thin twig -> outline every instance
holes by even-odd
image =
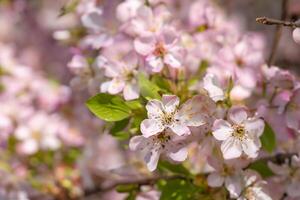
[[[160,176],[148,178],[141,179],[123,180],[115,182],[112,183],[106,186],[101,187],[97,187],[89,190],[86,190],[84,195],[85,197],[108,191],[113,189],[117,187],[118,186],[122,185],[135,184],[139,186],[146,185],[150,185],[154,184],[159,180],[163,180],[182,179],[187,179],[187,177],[179,175],[176,175],[172,176]]]
[[[274,62],[274,60],[277,50],[281,36],[282,32],[282,26],[278,25],[277,24],[276,30],[273,41],[273,43],[270,55],[268,61],[268,66],[271,66]],[[287,16],[287,14],[288,0],[282,0],[281,12],[281,20],[284,21],[286,20]]]
[[[300,28],[300,23],[293,22],[289,21],[285,21],[276,19],[269,18],[267,17],[258,17],[260,18],[256,18],[256,22],[261,23],[265,25],[278,25],[285,26],[293,28]]]

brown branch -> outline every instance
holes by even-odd
[[[266,17],[258,17],[260,18],[256,18],[256,22],[261,23],[265,25],[278,25],[290,27],[295,28],[300,28],[300,23],[293,22],[289,21],[286,21],[275,19],[270,18]]]
[[[106,192],[115,188],[118,186],[122,185],[135,184],[139,186],[147,185],[151,185],[155,184],[158,180],[163,180],[182,179],[188,179],[187,177],[179,175],[175,175],[173,176],[159,176],[148,178],[141,179],[123,180],[111,183],[111,184],[104,186],[96,187],[92,189],[88,190],[85,191],[84,194],[85,197],[95,195],[102,192]]]
[[[281,36],[282,32],[282,26],[278,25],[277,25],[274,37],[271,52],[268,61],[268,66],[271,66],[274,62],[274,60],[277,50]],[[287,16],[288,0],[282,0],[281,12],[281,19],[282,21],[286,20]]]

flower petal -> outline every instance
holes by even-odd
[[[162,100],[162,102],[164,106],[165,110],[167,113],[171,113],[175,111],[179,105],[180,101],[178,97],[174,95],[163,95]]]
[[[121,92],[125,86],[125,81],[124,81],[120,79],[113,79],[110,83],[109,87],[108,88],[108,92],[111,94],[117,94]]]
[[[180,149],[176,152],[170,152],[168,155],[172,160],[180,162],[184,161],[187,157],[188,153],[187,148],[185,147]]]
[[[239,140],[232,137],[230,137],[227,140],[223,141],[222,145],[221,143],[221,150],[223,154],[224,159],[231,159],[235,158],[240,157],[242,153],[242,149],[241,144]]]
[[[231,126],[227,121],[220,119],[219,119],[215,121],[212,129],[213,131],[212,133],[214,137],[218,140],[222,141],[228,139],[232,134],[234,130],[233,130]]]
[[[209,95],[215,102],[224,100],[225,97],[224,92],[220,86],[218,85],[220,85],[217,78],[218,77],[213,74],[206,74],[204,78],[203,79],[203,87],[208,91]]]
[[[191,133],[190,129],[185,125],[178,123],[173,123],[170,127],[171,130],[179,136],[188,135]]]
[[[220,176],[220,174],[216,172],[212,172],[212,173],[208,175],[207,180],[209,186],[212,187],[221,187],[223,185],[224,181],[224,177],[222,176]]]
[[[140,55],[146,56],[148,55],[155,50],[155,38],[152,36],[143,36],[145,37],[140,37],[135,39],[134,42],[134,47],[137,53],[142,54]]]
[[[247,155],[251,158],[256,158],[258,155],[258,151],[261,145],[260,146],[260,142],[258,139],[258,144],[254,142],[254,140],[247,138],[248,139],[244,139],[241,144],[242,144],[242,148],[246,155]]]
[[[151,100],[147,103],[146,108],[148,113],[148,117],[151,119],[156,118],[160,118],[163,113],[164,110],[162,102],[159,101],[154,99],[155,100]]]
[[[239,124],[246,120],[248,115],[247,114],[246,109],[242,107],[236,106],[237,107],[232,107],[229,111],[229,112],[228,116],[231,121],[236,124]]]
[[[139,90],[137,85],[130,84],[126,84],[126,85],[123,92],[124,96],[125,101],[126,100],[130,100],[137,99],[139,96]]]
[[[141,131],[143,135],[143,136],[147,138],[156,134],[164,130],[164,128],[162,124],[161,125],[160,121],[153,119],[146,119],[142,121],[141,126]]]
[[[164,58],[164,63],[165,63],[171,67],[176,68],[180,68],[181,66],[181,62],[174,56],[170,53],[169,53],[165,55]]]
[[[263,120],[261,119],[251,119],[244,122],[246,132],[252,137],[260,137],[262,134],[264,130],[265,124]]]
[[[161,149],[158,147],[151,149],[151,151],[150,151],[145,155],[144,159],[147,164],[147,166],[149,170],[150,171],[154,171],[156,169],[158,162],[161,152]]]
[[[230,176],[225,179],[225,186],[228,191],[229,191],[231,199],[232,198],[238,198],[240,195],[242,191],[242,181],[240,175],[233,175],[235,176]]]
[[[146,59],[147,65],[150,69],[151,71],[156,73],[161,71],[163,69],[164,65],[162,58],[157,56],[151,55],[149,57],[148,55]]]
[[[141,148],[143,149],[144,143],[145,138],[142,136],[135,136],[131,138],[129,142],[129,146],[130,150],[135,151]]]

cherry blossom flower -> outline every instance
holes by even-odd
[[[18,126],[15,132],[16,138],[21,142],[19,146],[19,152],[27,154],[32,154],[36,153],[39,149],[50,150],[54,150],[58,149],[61,145],[61,141],[59,140],[58,135],[59,127],[57,126],[58,120],[55,115],[49,116],[46,113],[40,112],[31,117],[27,122]]]
[[[225,159],[231,159],[236,158],[241,156],[243,152],[251,158],[255,158],[258,154],[258,150],[260,149],[261,145],[259,138],[262,134],[264,129],[264,122],[262,119],[252,118],[248,118],[248,115],[246,111],[243,107],[234,107],[229,110],[228,119],[231,121],[229,122],[222,119],[218,119],[214,122],[213,129],[213,135],[217,140],[222,141],[221,148],[223,155]]]
[[[238,174],[233,178],[228,181],[228,183],[227,188],[230,194],[230,197],[239,200],[270,200],[272,199],[266,191],[265,187],[266,183],[265,181],[261,180],[261,178],[256,172],[251,170],[247,170],[247,171],[240,173],[242,174]]]
[[[107,64],[106,63],[104,67],[105,69],[105,76],[112,78],[112,80],[105,82],[101,84],[101,91],[103,92],[107,92],[111,94],[117,94],[123,91],[123,95],[125,99],[126,100],[130,100],[137,99],[139,96],[139,92],[136,78],[137,72],[136,68],[137,68],[138,61],[137,57],[135,53],[129,53],[128,55],[124,57],[122,61],[119,61],[109,60]]]
[[[189,100],[179,107],[179,98],[174,95],[163,95],[162,101],[156,100],[151,100],[147,103],[146,108],[148,112],[148,119],[143,120],[141,124],[141,131],[144,137],[149,137],[158,134],[164,130],[169,128],[175,133],[180,136],[187,135],[191,133],[190,127],[197,127],[206,124],[209,119],[212,112],[214,112],[215,106],[214,102],[210,98],[205,95],[198,95]]]
[[[291,165],[287,159],[284,164],[280,165],[275,164],[271,162],[268,163],[269,168],[277,175],[280,181],[280,183],[284,185],[285,190],[289,197],[295,198],[299,198],[300,196],[300,189],[299,191],[300,185],[300,160],[298,156],[293,156],[291,159]]]
[[[146,163],[149,170],[153,171],[156,169],[160,155],[163,154],[173,161],[180,162],[184,161],[187,157],[187,150],[185,146],[185,136],[178,136],[172,132],[168,129],[149,137],[145,137],[144,135],[140,136],[135,136],[131,139],[129,144],[129,148],[134,151],[140,151],[145,154],[144,159]]]

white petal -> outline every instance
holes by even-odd
[[[206,74],[204,78],[203,79],[203,87],[208,91],[209,95],[215,102],[219,101],[224,100],[225,96],[223,91],[220,86],[217,77],[213,74]]]
[[[242,153],[242,149],[241,144],[239,140],[232,137],[230,137],[227,140],[223,141],[222,145],[221,143],[221,150],[223,154],[224,159],[231,159],[235,158],[240,157]]]
[[[139,148],[143,146],[143,142],[145,138],[142,136],[135,136],[131,138],[129,142],[129,146],[130,150],[135,151],[139,149]]]
[[[180,162],[184,161],[187,157],[188,153],[187,148],[185,147],[180,149],[176,152],[170,152],[168,155],[172,160]]]
[[[117,94],[121,92],[125,86],[125,81],[124,81],[120,79],[113,79],[110,83],[109,87],[108,88],[108,92],[111,94]]]
[[[151,119],[156,118],[160,118],[163,113],[164,109],[163,110],[163,106],[161,102],[157,100],[151,100],[147,103],[146,108],[148,113],[148,117]]]
[[[126,84],[126,85],[123,92],[124,96],[125,101],[126,100],[130,100],[137,99],[139,97],[139,93],[138,86],[136,85],[130,84]]]
[[[246,111],[245,108],[236,106],[237,107],[232,107],[229,111],[229,112],[228,116],[231,121],[236,124],[240,124],[247,119],[247,115],[248,116]]]
[[[174,95],[163,95],[162,100],[162,102],[164,106],[165,110],[167,113],[171,113],[174,112],[179,105],[179,101],[180,102],[178,97]]]
[[[296,28],[293,32],[293,38],[296,43],[300,44],[300,28]]]
[[[208,175],[207,180],[209,186],[212,187],[221,187],[223,185],[224,181],[224,177],[220,175],[220,174],[216,172],[212,172],[212,173]]]
[[[246,132],[252,137],[254,136],[255,137],[260,137],[262,134],[264,130],[265,124],[263,120],[261,119],[251,119],[244,122]]]
[[[36,140],[32,139],[28,139],[24,141],[23,141],[18,148],[21,152],[22,153],[29,154],[33,154],[38,151],[38,144]]]
[[[140,55],[146,56],[148,55],[155,50],[155,38],[151,36],[147,37],[141,37],[134,40],[134,47],[137,53],[142,54]]]
[[[241,179],[239,175],[234,175],[236,176],[227,177],[225,180],[225,186],[228,191],[229,191],[230,195],[231,198],[235,198],[239,197],[242,191],[242,183]]]
[[[81,17],[82,24],[86,27],[95,30],[100,30],[102,28],[103,22],[102,10],[98,9],[94,9],[94,10],[89,12],[85,14]]]
[[[143,135],[143,136],[147,138],[156,134],[159,133],[164,130],[164,128],[162,124],[161,125],[160,121],[153,119],[146,119],[142,121],[141,126],[141,131]]]
[[[287,192],[290,197],[295,197],[293,198],[300,197],[300,184],[297,182],[293,183],[292,183],[287,186]]]
[[[147,65],[150,69],[152,72],[157,73],[161,71],[163,69],[164,65],[163,60],[160,58],[162,57],[151,55],[146,58]]]
[[[189,135],[191,132],[189,128],[185,125],[178,123],[173,123],[170,127],[173,132],[180,136],[187,135]]]
[[[247,155],[251,158],[256,158],[258,154],[258,149],[259,151],[260,146],[257,145],[259,144],[257,144],[251,139],[246,139],[242,141],[242,148],[246,155]]]
[[[232,134],[234,130],[233,130],[231,126],[227,121],[220,119],[219,119],[215,121],[212,130],[213,128],[213,132],[212,133],[214,137],[218,140],[222,141],[228,139]]]
[[[154,171],[156,169],[158,162],[161,152],[162,151],[158,148],[154,148],[152,149],[151,150],[151,151],[147,153],[144,159],[147,164],[147,166],[149,170],[150,171]]]
[[[180,68],[181,66],[181,64],[179,60],[175,58],[172,54],[169,53],[165,55],[164,58],[164,63],[168,64],[170,67],[176,68]]]

